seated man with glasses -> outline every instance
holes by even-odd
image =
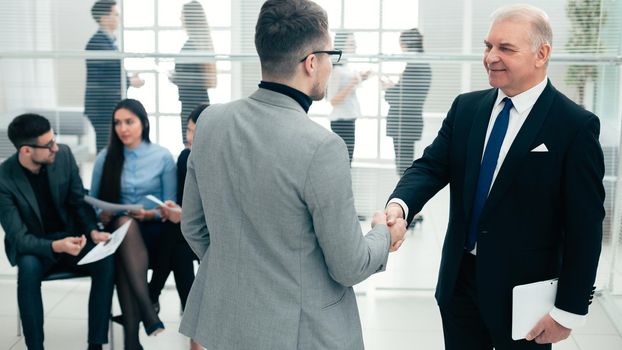
[[[90,272],[92,283],[88,309],[89,322],[88,341],[90,349],[101,349],[103,344],[107,343],[108,323],[112,299],[114,276],[114,265],[112,256],[90,264],[78,266],[77,262],[96,244],[109,239],[109,233],[98,231],[95,214],[90,206],[84,202],[84,190],[76,162],[68,146],[56,144],[50,123],[46,118],[35,114],[24,114],[15,118],[8,127],[8,137],[17,149],[16,153],[0,165],[0,222],[5,232],[5,249],[11,265],[18,266],[17,286],[18,304],[28,349],[43,349],[43,309],[41,293],[41,282],[46,273],[58,265],[65,269]]]

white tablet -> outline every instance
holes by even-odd
[[[553,309],[555,301],[557,289],[557,279],[554,279],[516,286],[513,288],[512,311],[512,336],[513,340],[517,340],[524,339],[531,329],[537,324],[539,320]]]

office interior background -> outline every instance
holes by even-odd
[[[261,74],[253,42],[254,28],[262,0],[200,0],[208,18],[214,51],[180,52],[186,38],[180,19],[183,0],[118,0],[121,21],[117,33],[119,52],[85,51],[84,47],[98,27],[89,13],[94,0],[1,0],[0,11],[0,161],[16,152],[6,136],[6,127],[12,118],[24,112],[38,112],[51,120],[59,142],[69,144],[79,162],[84,183],[88,186],[95,154],[94,131],[84,115],[85,59],[118,58],[129,75],[136,73],[146,82],[141,88],[128,87],[126,96],[140,100],[149,112],[152,141],[167,147],[175,158],[184,147],[180,130],[178,90],[169,78],[176,62],[216,62],[217,86],[208,90],[211,103],[225,103],[251,94],[257,87]],[[385,135],[388,106],[384,99],[381,79],[397,82],[407,62],[428,62],[432,68],[431,87],[423,109],[424,125],[422,140],[416,143],[416,157],[433,139],[455,96],[462,92],[489,88],[482,63],[483,41],[488,29],[490,15],[497,7],[513,2],[500,0],[316,0],[327,11],[332,34],[353,31],[357,45],[356,52],[342,57],[351,68],[374,72],[357,90],[363,116],[356,120],[356,137],[352,173],[356,206],[365,229],[373,212],[382,208],[397,181],[392,140]],[[586,327],[553,349],[622,349],[622,187],[620,162],[622,107],[622,0],[549,0],[528,1],[549,13],[554,32],[553,53],[548,76],[559,90],[601,118],[601,141],[607,169],[604,181],[606,192],[603,246],[596,283],[598,293]],[[423,210],[424,221],[409,233],[404,249],[391,256],[388,270],[356,287],[368,349],[442,349],[440,321],[433,297],[448,211],[448,192],[445,188]],[[89,279],[43,283],[46,315],[46,343],[50,349],[70,348],[86,342],[86,303]],[[0,269],[0,349],[25,349],[23,341],[17,334],[16,271],[2,255]],[[166,293],[165,319],[170,325],[159,341],[145,340],[145,348],[187,348],[185,340],[176,331],[179,320],[179,303],[170,280]],[[424,53],[402,53],[399,44],[400,31],[417,26],[424,36]],[[314,102],[309,113],[313,120],[329,129],[331,104],[325,101]],[[121,348],[121,327],[115,326],[117,348]],[[78,308],[84,315],[77,311],[66,313],[67,308]]]

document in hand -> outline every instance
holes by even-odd
[[[181,209],[177,207],[170,207],[168,206],[158,198],[152,195],[146,195],[145,198],[155,203],[159,206],[164,207],[171,211],[176,212],[181,212]]]
[[[129,227],[132,221],[128,220],[125,224],[121,226],[111,234],[109,241],[101,242],[97,245],[81,259],[78,263],[78,265],[82,265],[94,262],[102,259],[114,253],[122,242],[127,233]]]
[[[143,209],[143,205],[139,204],[117,204],[104,201],[98,199],[90,196],[84,196],[84,201],[93,206],[108,212],[115,214],[123,212],[132,211]]]
[[[557,279],[553,279],[516,286],[513,289],[512,312],[512,340],[518,340],[523,339],[540,320],[544,316],[553,309],[555,301],[557,289]]]

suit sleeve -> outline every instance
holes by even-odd
[[[51,260],[56,260],[55,255],[52,250],[50,240],[43,239],[29,232],[20,213],[13,193],[7,186],[7,181],[0,181],[0,222],[5,233],[5,243],[9,260],[12,266],[16,266],[16,257],[12,254],[31,254],[47,258]]]
[[[563,247],[563,260],[559,280],[555,306],[565,311],[581,315],[587,314],[591,291],[595,280],[602,241],[602,225],[605,214],[603,203],[604,203],[605,193],[602,181],[604,176],[604,159],[601,147],[598,140],[600,125],[597,117],[593,116],[579,130],[568,151],[565,161],[564,177],[563,181],[565,201],[565,237]]]
[[[182,218],[181,225],[182,233],[191,248],[198,257],[202,260],[210,244],[210,237],[199,192],[193,158],[196,153],[191,152],[187,165],[187,171],[184,189],[184,193],[182,207]]]
[[[454,130],[454,123],[459,97],[454,102],[437,135],[432,144],[425,149],[422,157],[418,159],[407,169],[389,198],[389,201],[394,198],[402,199],[408,207],[408,217],[406,218],[409,224],[416,213],[420,212],[426,202],[449,183],[450,175],[450,157],[452,137]]]
[[[351,286],[360,282],[376,272],[384,270],[387,262],[390,243],[390,236],[386,225],[378,225],[363,237],[354,205],[348,154],[345,145],[342,140],[332,133],[317,149],[309,168],[304,190],[304,198],[311,215],[318,243],[322,250],[328,270],[333,279],[344,286]]]
[[[68,166],[69,172],[70,182],[68,198],[68,206],[75,221],[80,224],[86,237],[90,240],[90,232],[95,229],[97,229],[97,221],[95,213],[92,207],[84,201],[85,190],[79,174],[79,169],[76,161],[69,147],[67,147],[68,161],[67,168]]]

